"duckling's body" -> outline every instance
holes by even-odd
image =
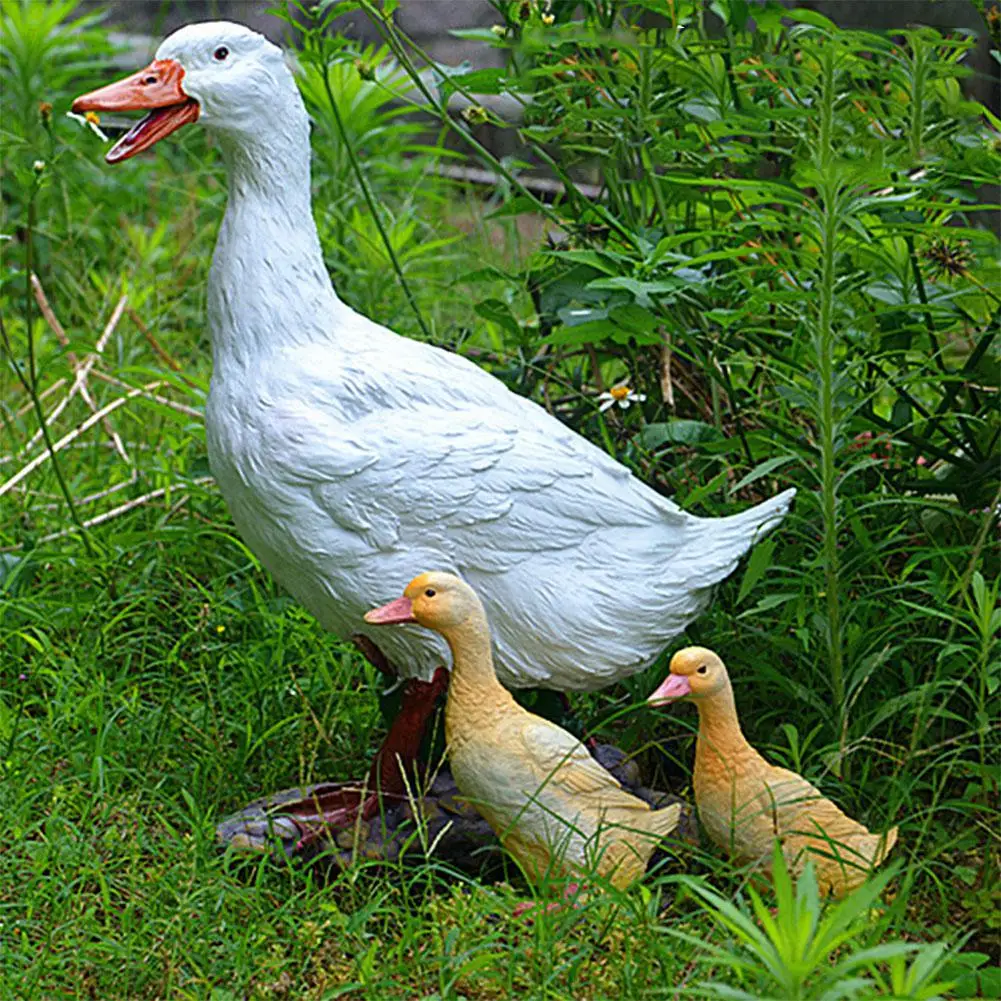
[[[849,817],[800,774],[769,764],[744,737],[739,724],[732,688],[723,662],[711,651],[696,647],[681,651],[672,659],[670,676],[648,700],[656,704],[675,698],[692,697],[700,714],[693,785],[700,821],[712,841],[740,864],[757,864],[769,869],[775,838],[780,841],[784,858],[791,872],[799,874],[808,860],[812,860],[821,892],[842,897],[862,883],[870,871],[881,864],[897,840],[897,827],[879,836]]]
[[[593,759],[581,742],[561,728],[519,706],[495,676],[487,618],[474,591],[457,577],[439,572],[418,577],[406,589],[405,598],[384,607],[402,615],[409,601],[413,618],[378,618],[385,610],[373,612],[369,622],[416,621],[443,634],[454,658],[445,717],[445,734],[451,770],[460,792],[478,809],[531,880],[596,871],[618,887],[626,887],[642,875],[659,839],[676,829],[681,808],[676,804],[657,810],[624,790],[615,778]]]

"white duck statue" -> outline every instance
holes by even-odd
[[[401,337],[351,309],[337,297],[327,273],[311,209],[309,118],[282,50],[251,29],[226,21],[185,26],[163,41],[149,67],[75,100],[75,112],[141,110],[148,112],[106,155],[110,164],[133,156],[196,120],[215,136],[228,169],[229,199],[214,253],[208,285],[208,318],[214,363],[205,423],[210,466],[239,531],[262,565],[328,629],[343,638],[367,634],[364,612],[391,599],[399,585],[431,565],[458,573],[478,591],[493,627],[496,673],[505,686],[596,690],[643,669],[705,608],[712,586],[727,577],[754,542],[788,512],[793,489],[733,516],[708,519],[690,515],[633,476],[624,466],[467,359],[433,345]],[[384,653],[405,678],[428,679],[447,656],[442,638],[409,625],[378,637]]]

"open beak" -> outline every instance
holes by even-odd
[[[79,97],[73,102],[72,109],[76,114],[91,111],[120,111],[149,110],[148,114],[117,142],[106,155],[106,162],[115,163],[127,159],[147,149],[184,125],[197,120],[200,110],[197,101],[185,94],[182,85],[184,70],[174,59],[154,60],[147,68],[126,78]]]
[[[413,623],[418,622],[413,614],[412,602],[410,598],[402,597],[387,604],[367,612],[364,617],[366,622],[377,625],[385,625],[403,623]]]
[[[647,699],[648,704],[656,706],[664,704],[673,700],[685,697],[691,694],[690,682],[686,676],[674,674],[669,674],[662,683]]]

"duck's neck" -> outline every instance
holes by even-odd
[[[267,123],[268,133],[253,137],[217,134],[228,171],[229,199],[214,254],[208,289],[208,315],[216,369],[232,366],[245,370],[267,353],[331,336],[341,304],[334,293],[324,262],[311,207],[309,127],[306,113],[297,95],[288,112]]]
[[[451,650],[453,661],[446,711],[446,738],[451,741],[453,733],[464,725],[475,725],[475,720],[501,704],[506,705],[513,702],[512,696],[498,681],[493,664],[490,633],[485,618],[469,620],[443,634]]]
[[[756,753],[743,735],[736,709],[732,687],[727,683],[724,688],[704,699],[696,701],[700,720],[696,751],[696,771],[706,767],[717,769],[719,764],[730,765]]]

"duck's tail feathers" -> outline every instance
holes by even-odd
[[[685,569],[686,584],[692,588],[706,587],[725,579],[736,567],[738,561],[763,535],[778,525],[788,512],[797,491],[791,487],[774,497],[738,514],[721,518],[693,518],[690,525],[691,539],[684,547],[683,556],[688,558],[676,560],[676,565]]]
[[[881,835],[880,835],[872,862],[872,869],[880,865],[890,853],[897,841],[899,829],[898,827],[894,827]]]
[[[659,838],[664,837],[672,833],[678,825],[681,813],[681,804],[676,803],[659,809],[652,810],[644,816],[644,826],[648,833]]]

